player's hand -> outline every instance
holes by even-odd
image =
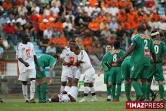
[[[26,62],[24,62],[24,65],[27,67],[29,67],[29,64]]]
[[[153,63],[153,70],[157,69],[156,68],[156,63]]]
[[[74,63],[73,66],[75,66],[79,67],[80,65],[80,63],[78,62]]]
[[[72,64],[67,62],[66,62],[62,65],[70,67]]]
[[[100,77],[101,72],[98,72],[98,77]]]
[[[48,85],[51,85],[52,83],[52,79],[50,79],[48,83]]]
[[[122,63],[124,59],[123,58],[119,58],[121,59],[118,59],[116,63],[119,64],[121,64]]]

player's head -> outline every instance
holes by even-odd
[[[76,41],[74,40],[70,40],[69,42],[69,46],[72,51],[72,48],[76,45]]]
[[[151,38],[153,39],[154,38],[158,38],[159,39],[160,38],[160,34],[157,30],[153,30],[151,33]]]
[[[75,45],[72,49],[73,52],[77,55],[80,53],[80,49],[78,45]]]
[[[145,26],[142,24],[140,24],[137,29],[138,33],[146,31],[145,30]]]
[[[59,55],[55,54],[52,56],[58,60],[59,59]]]
[[[110,43],[106,45],[106,52],[110,51],[112,48],[112,43],[111,45]]]
[[[57,95],[55,95],[51,97],[51,102],[59,102],[59,96]]]
[[[24,34],[22,34],[21,37],[22,41],[25,42],[29,42],[30,40],[30,35],[26,33]]]
[[[116,49],[120,48],[120,42],[116,40],[114,43],[114,48]]]

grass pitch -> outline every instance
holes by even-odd
[[[98,102],[91,102],[89,96],[89,102],[79,103],[80,102],[72,103],[39,103],[24,103],[24,99],[3,99],[5,103],[0,104],[0,111],[121,111],[126,110],[125,102],[126,98],[122,97],[121,100],[121,102],[105,102],[106,98],[100,97],[98,97]],[[148,110],[151,111],[158,111],[160,110]],[[78,102],[80,99],[82,98],[78,98]],[[143,111],[148,111],[146,110],[140,110]],[[166,110],[162,110],[160,111],[165,111]],[[133,110],[128,110],[131,111]],[[134,101],[134,98],[133,99]]]

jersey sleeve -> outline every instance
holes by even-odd
[[[139,36],[137,35],[135,35],[132,40],[132,44],[138,45],[139,43]]]
[[[86,52],[82,50],[82,52],[81,50],[78,56],[78,61],[84,61],[85,57],[84,57]]]
[[[152,39],[150,39],[150,53],[153,54],[155,53],[154,46]]]
[[[32,49],[33,55],[36,55],[35,49],[33,43],[31,43],[32,45]]]
[[[21,44],[18,44],[16,53],[17,57],[18,58],[22,58],[22,48]]]
[[[60,58],[63,59],[65,58],[65,55],[66,49],[63,49],[61,55],[60,53]]]
[[[56,63],[56,59],[55,58],[51,56],[50,61],[50,65],[49,63],[50,68],[54,68],[54,67]]]

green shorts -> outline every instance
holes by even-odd
[[[150,65],[149,77],[148,75],[147,79],[149,80],[152,80],[154,75],[155,81],[163,81],[164,80],[163,69],[162,63],[157,63],[156,65],[156,69],[155,70],[151,69],[153,68],[153,64]]]
[[[130,78],[137,79],[147,79],[147,77],[149,73],[149,66],[147,65],[142,65],[144,64],[140,65],[134,64],[131,66],[131,74]]]
[[[122,83],[123,79],[121,73],[121,66],[115,66],[117,67],[113,67],[110,69],[111,79],[111,83],[115,84],[116,82],[116,84],[121,83]]]
[[[37,72],[36,75],[36,79],[42,78],[46,77],[45,70],[43,71]]]
[[[108,84],[108,82],[111,82],[111,76],[109,71],[104,71],[104,84]]]
[[[130,79],[130,75],[131,71],[130,72],[131,68],[130,60],[128,59],[129,60],[124,60],[122,64],[121,65],[121,73],[123,77],[124,80]]]

